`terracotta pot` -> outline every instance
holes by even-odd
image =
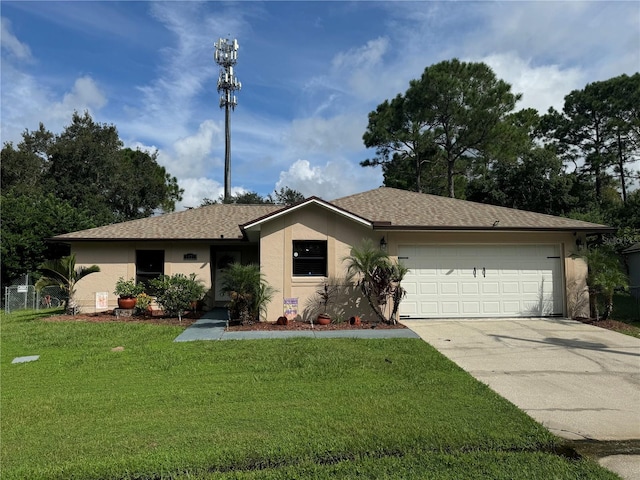
[[[124,298],[119,296],[118,301],[118,307],[122,309],[131,309],[135,308],[137,301],[138,300],[134,297],[128,297]]]
[[[279,325],[288,325],[289,321],[287,317],[283,316],[281,316],[277,319],[276,324]]]
[[[350,316],[349,322],[351,325],[355,325],[357,326],[361,325],[361,318],[358,316],[352,316],[351,318]]]
[[[318,315],[316,322],[319,325],[327,325],[331,323],[331,319],[328,315],[324,314],[319,314],[321,315]]]

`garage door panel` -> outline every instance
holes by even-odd
[[[458,283],[448,282],[441,282],[440,285],[440,292],[438,292],[442,295],[456,295],[456,297],[459,293],[459,285]]]
[[[562,287],[560,245],[528,245],[524,246],[504,245],[457,245],[453,246],[400,246],[399,255],[409,271],[403,283],[408,293],[401,305],[401,315],[418,318],[473,316],[530,316],[558,314],[562,312]]]
[[[462,311],[465,315],[474,316],[481,313],[481,307],[479,303],[477,302],[464,302],[463,300],[462,305]]]
[[[471,283],[467,281],[461,283],[461,293],[464,295],[475,295],[479,294],[479,285],[477,282],[473,283]]]
[[[430,316],[437,316],[439,315],[438,304],[437,302],[420,302],[420,305],[421,311]]]
[[[482,313],[486,315],[493,315],[491,316],[499,315],[501,311],[501,305],[499,301],[484,301],[482,304]]]
[[[426,282],[420,284],[420,293],[423,295],[434,295],[438,293],[438,283],[436,282]]]
[[[453,302],[444,301],[442,302],[441,303],[441,311],[443,315],[448,316],[459,316],[461,312],[460,311],[459,305],[457,301]]]
[[[482,282],[481,284],[481,288],[482,294],[487,295],[498,294],[499,292],[499,283],[494,281],[490,281],[492,282]]]

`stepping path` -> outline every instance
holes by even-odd
[[[198,320],[186,329],[176,338],[173,342],[183,342],[203,340],[239,340],[272,339],[307,337],[316,338],[365,338],[370,339],[393,338],[421,338],[410,329],[379,329],[345,330],[309,330],[255,331],[235,331],[229,332],[225,331],[227,311],[223,309],[215,309],[206,313]]]

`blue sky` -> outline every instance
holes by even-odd
[[[368,113],[384,100],[405,92],[411,79],[418,78],[426,66],[455,57],[465,61],[484,61],[523,98],[517,108],[533,107],[544,113],[551,106],[562,109],[564,95],[591,82],[640,71],[640,4],[634,1],[492,2],[382,2],[243,2],[61,2],[1,1],[1,141],[19,142],[24,129],[35,130],[40,122],[57,134],[70,122],[72,112],[88,110],[97,122],[115,124],[125,145],[159,151],[158,161],[176,176],[185,193],[179,208],[198,205],[204,197],[217,198],[223,192],[224,140],[224,111],[219,108],[216,87],[218,67],[213,61],[214,43],[219,37],[236,38],[240,45],[236,73],[243,86],[232,119],[232,186],[234,192],[255,191],[265,196],[284,185],[328,200],[382,185],[381,170],[359,167],[359,162],[374,155],[362,143]]]

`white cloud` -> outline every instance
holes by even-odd
[[[90,110],[94,109],[99,110],[107,104],[107,98],[92,78],[87,76],[77,78],[71,90],[71,91],[65,94],[61,102],[57,103],[53,109],[59,111],[61,115],[66,115],[74,110],[82,111],[83,110]]]
[[[382,184],[380,171],[353,165],[353,163],[345,161],[331,161],[322,166],[312,166],[308,160],[298,160],[290,166],[289,170],[281,172],[275,190],[286,187],[299,191],[306,197],[316,196],[329,201],[337,198],[378,187]]]
[[[191,178],[183,178],[178,181],[180,188],[184,189],[183,200],[176,205],[176,211],[184,210],[186,208],[198,207],[206,197],[211,200],[217,200],[224,192],[224,186],[218,182],[209,178],[203,177],[193,177]]]
[[[575,89],[584,87],[584,73],[578,68],[563,68],[558,65],[543,65],[536,67],[531,65],[531,60],[525,60],[521,58],[514,52],[499,54],[494,54],[479,59],[492,68],[498,78],[502,79],[511,84],[513,93],[523,93],[523,98],[517,105],[516,109],[534,108],[542,115],[551,107],[561,111],[564,104],[564,97],[570,92]]]
[[[206,120],[198,126],[198,130],[195,134],[179,139],[173,143],[173,151],[175,154],[174,167],[172,171],[179,171],[185,176],[205,174],[210,166],[220,164],[217,159],[212,162],[211,155],[216,142],[219,144],[224,141],[223,133],[220,127],[212,120]]]
[[[288,149],[298,155],[307,155],[321,153],[327,155],[333,155],[340,153],[358,151],[363,148],[362,136],[366,127],[366,115],[340,115],[327,119],[319,117],[313,117],[293,120],[289,130],[283,139]]]
[[[0,43],[2,51],[7,53],[21,60],[31,60],[31,52],[29,46],[23,43],[13,34],[10,21],[6,18],[2,16],[0,23]]]

